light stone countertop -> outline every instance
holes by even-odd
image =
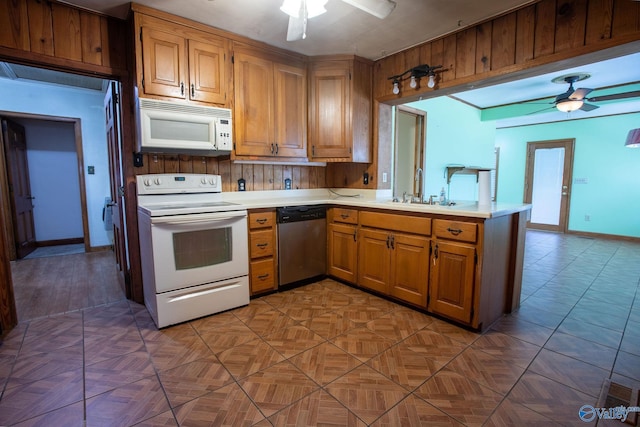
[[[493,218],[531,210],[531,204],[493,203],[489,206],[479,206],[476,201],[461,201],[452,206],[429,205],[425,204],[392,202],[391,190],[325,189],[311,189],[305,190],[249,191],[245,192],[225,192],[218,195],[221,200],[238,204],[247,209],[269,208],[293,206],[329,204],[347,207],[356,207],[373,208],[409,212],[414,212],[480,218]]]

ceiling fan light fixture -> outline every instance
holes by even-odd
[[[636,129],[633,129],[629,131],[625,144],[625,147],[632,148],[640,148],[640,128]]]
[[[557,102],[556,107],[559,111],[567,113],[572,112],[579,109],[583,106],[584,102],[583,100],[575,100],[568,99],[561,101]]]

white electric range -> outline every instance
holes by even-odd
[[[221,200],[221,179],[219,175],[196,174],[154,174],[137,176],[138,206],[138,221],[145,304],[156,324],[160,328],[249,304],[247,211],[242,206]]]

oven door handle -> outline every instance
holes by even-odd
[[[195,214],[180,215],[161,217],[153,217],[151,222],[154,224],[165,224],[170,225],[191,224],[204,223],[216,221],[236,220],[247,216],[246,210],[240,211],[230,211],[217,213]]]

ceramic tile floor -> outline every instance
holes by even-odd
[[[595,404],[605,377],[631,386],[640,387],[640,244],[529,231],[527,235],[522,308],[477,334],[330,280],[253,300],[249,306],[157,331],[144,307],[127,301],[21,323],[0,343],[0,425],[39,426],[222,426],[226,425],[293,426],[319,425],[354,426],[476,425],[499,426],[596,425],[579,420],[578,409],[584,404]]]

